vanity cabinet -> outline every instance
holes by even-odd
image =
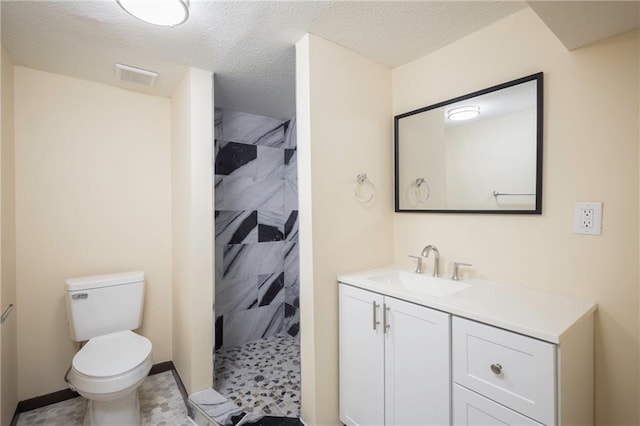
[[[585,426],[594,424],[594,318],[597,305],[592,301],[480,280],[467,280],[462,287],[456,282],[415,275],[392,266],[339,276],[340,418],[347,426],[412,425],[452,425],[459,426],[506,425]]]
[[[340,419],[346,426],[409,425],[450,425],[451,387],[450,360],[450,315],[419,305],[347,285],[341,284],[339,288],[340,368]]]

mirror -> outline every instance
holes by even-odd
[[[542,202],[542,137],[543,73],[539,73],[395,116],[395,212],[402,212],[530,214],[541,214]]]

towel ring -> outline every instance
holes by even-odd
[[[366,173],[361,173],[356,176],[356,182],[354,186],[354,193],[357,200],[364,204],[369,203],[373,201],[375,197],[375,188],[371,180],[367,177]],[[370,186],[370,190],[371,194],[366,198],[361,194],[362,186]]]
[[[425,178],[416,178],[414,185],[414,190],[417,203],[422,204],[426,203],[430,197],[430,188]],[[420,197],[421,193],[423,193],[425,197]]]

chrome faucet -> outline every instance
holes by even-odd
[[[430,252],[433,251],[434,253],[434,263],[433,274],[431,274],[435,277],[439,277],[439,258],[440,256],[439,251],[436,246],[431,245],[427,245],[423,250],[421,254],[421,256],[427,258]]]
[[[409,255],[410,258],[415,258],[417,261],[415,272],[416,273],[421,274],[423,271],[423,266],[422,264],[423,258],[424,257],[420,256]]]
[[[460,262],[454,262],[454,266],[452,275],[451,279],[454,280],[458,281],[462,278],[460,278],[459,270],[459,266],[473,266],[472,264]]]

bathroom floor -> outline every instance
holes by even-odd
[[[187,419],[187,410],[182,396],[171,371],[152,375],[147,377],[139,389],[139,395],[142,417],[142,425],[147,426],[186,426],[191,425]],[[20,414],[17,422],[18,426],[42,425],[47,426],[82,426],[87,400],[79,397]]]
[[[299,417],[300,411],[300,346],[298,337],[293,337],[286,333],[280,333],[273,336],[256,340],[240,346],[218,350],[215,354],[215,379],[214,388],[220,393],[242,407],[247,414],[247,421],[259,419],[265,416]]]

